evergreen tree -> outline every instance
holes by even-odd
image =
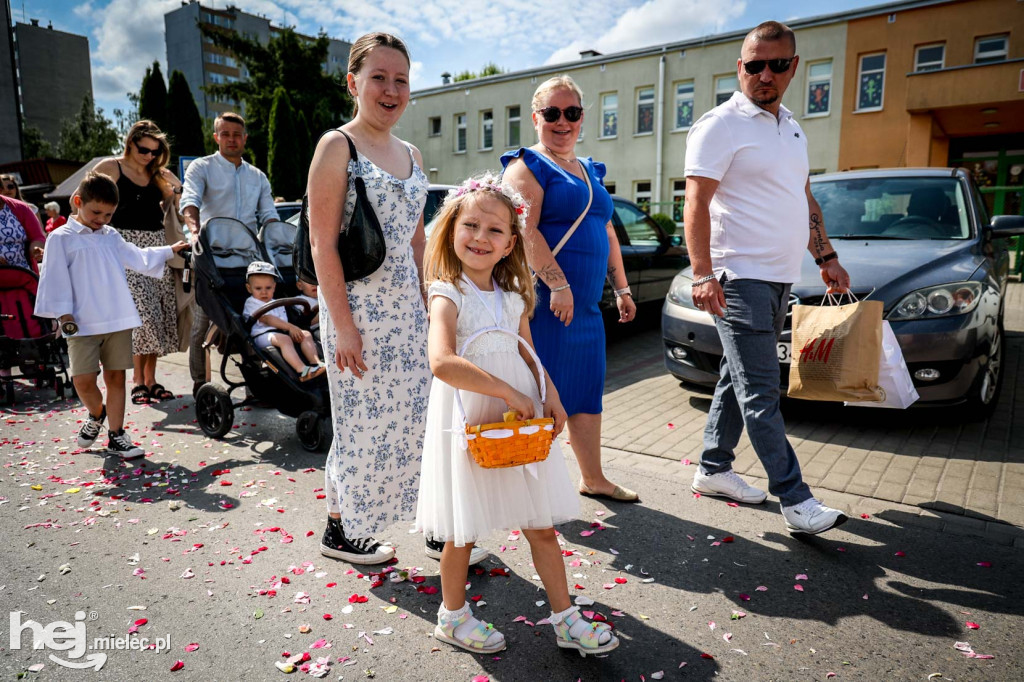
[[[169,135],[172,158],[172,168],[176,168],[178,156],[202,156],[206,154],[205,143],[203,135],[203,122],[188,84],[183,73],[175,69],[171,74],[168,95],[168,128],[164,130]]]
[[[296,122],[297,144],[300,154],[300,171],[302,174],[303,185],[308,175],[308,170],[315,150],[313,146],[311,129],[310,131],[305,112],[299,111]]]
[[[69,160],[85,162],[95,157],[112,155],[121,145],[121,139],[112,122],[104,116],[102,108],[96,108],[91,94],[85,94],[78,115],[62,120],[60,136],[56,151],[59,158]]]
[[[168,94],[158,61],[154,61],[153,65],[147,69],[143,79],[139,95],[138,118],[151,120],[165,133],[168,129]]]
[[[29,124],[23,126],[22,133],[23,153],[24,159],[47,158],[53,156],[53,148],[49,141],[46,140],[41,130],[36,126]]]
[[[268,177],[275,196],[280,196],[290,201],[301,197],[305,186],[305,175],[301,168],[301,155],[295,122],[295,116],[289,95],[283,87],[278,87],[275,92],[270,115],[268,161]]]
[[[223,32],[200,23],[200,31],[217,46],[231,52],[248,73],[248,81],[203,86],[210,95],[222,95],[244,103],[248,135],[247,148],[253,152],[257,166],[267,168],[270,116],[277,88],[282,86],[288,94],[294,110],[312,112],[317,133],[345,122],[352,108],[343,74],[325,72],[323,65],[327,60],[328,38],[323,32],[313,41],[301,38],[291,29],[282,30],[265,45],[236,33]]]

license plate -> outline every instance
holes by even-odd
[[[792,348],[791,343],[787,342],[777,342],[777,353],[778,359],[781,364],[791,364]]]

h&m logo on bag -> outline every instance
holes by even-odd
[[[823,364],[827,364],[833,348],[836,338],[811,338],[799,351],[801,363],[819,362]]]

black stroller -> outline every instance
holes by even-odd
[[[3,402],[11,406],[15,403],[14,378],[33,379],[37,388],[48,386],[54,389],[59,399],[76,395],[68,372],[66,343],[58,334],[55,320],[34,317],[34,307],[38,286],[38,277],[32,270],[8,265],[0,265],[0,369],[7,371],[0,378],[3,388]],[[10,372],[17,367],[21,376],[15,376]]]
[[[276,298],[255,312],[252,318],[243,318],[242,313],[248,294],[246,287],[246,269],[251,262],[259,260],[274,263],[282,276],[278,291],[281,295],[292,296],[296,293],[294,271],[290,266],[290,241],[285,255],[281,239],[294,239],[294,226],[272,220],[256,235],[240,221],[226,218],[211,218],[204,227],[192,255],[196,300],[217,328],[208,338],[207,345],[215,342],[222,355],[220,377],[226,387],[212,383],[204,384],[196,395],[197,421],[206,435],[219,439],[233,427],[235,408],[259,402],[268,403],[284,414],[296,418],[296,432],[303,447],[310,451],[323,451],[332,439],[326,374],[303,383],[276,348],[261,349],[255,344],[250,334],[255,319],[272,309],[285,306],[293,323],[299,323],[295,307],[301,307],[303,317],[312,314],[308,302],[300,298]],[[226,370],[229,357],[245,379],[240,384],[227,378]],[[250,396],[237,404],[232,401],[230,393],[241,387],[247,387]],[[270,255],[260,236],[268,240],[274,255]]]

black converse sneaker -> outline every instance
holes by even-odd
[[[103,427],[103,423],[106,417],[106,411],[104,406],[100,416],[95,418],[90,414],[79,430],[77,442],[79,447],[86,448],[91,447],[98,437]]]
[[[395,556],[395,551],[393,547],[379,544],[373,537],[354,539],[346,539],[340,519],[330,517],[322,539],[320,549],[323,556],[344,560],[354,564],[377,564],[387,562]]]
[[[425,554],[429,557],[440,561],[445,543],[441,541],[437,541],[430,538],[425,538]],[[484,548],[474,544],[470,557],[469,564],[474,565],[482,562],[490,556],[490,552]]]
[[[118,431],[108,431],[109,439],[106,451],[120,455],[122,459],[129,460],[139,458],[144,456],[145,452],[141,447],[134,445],[130,438],[126,435],[123,428]]]

